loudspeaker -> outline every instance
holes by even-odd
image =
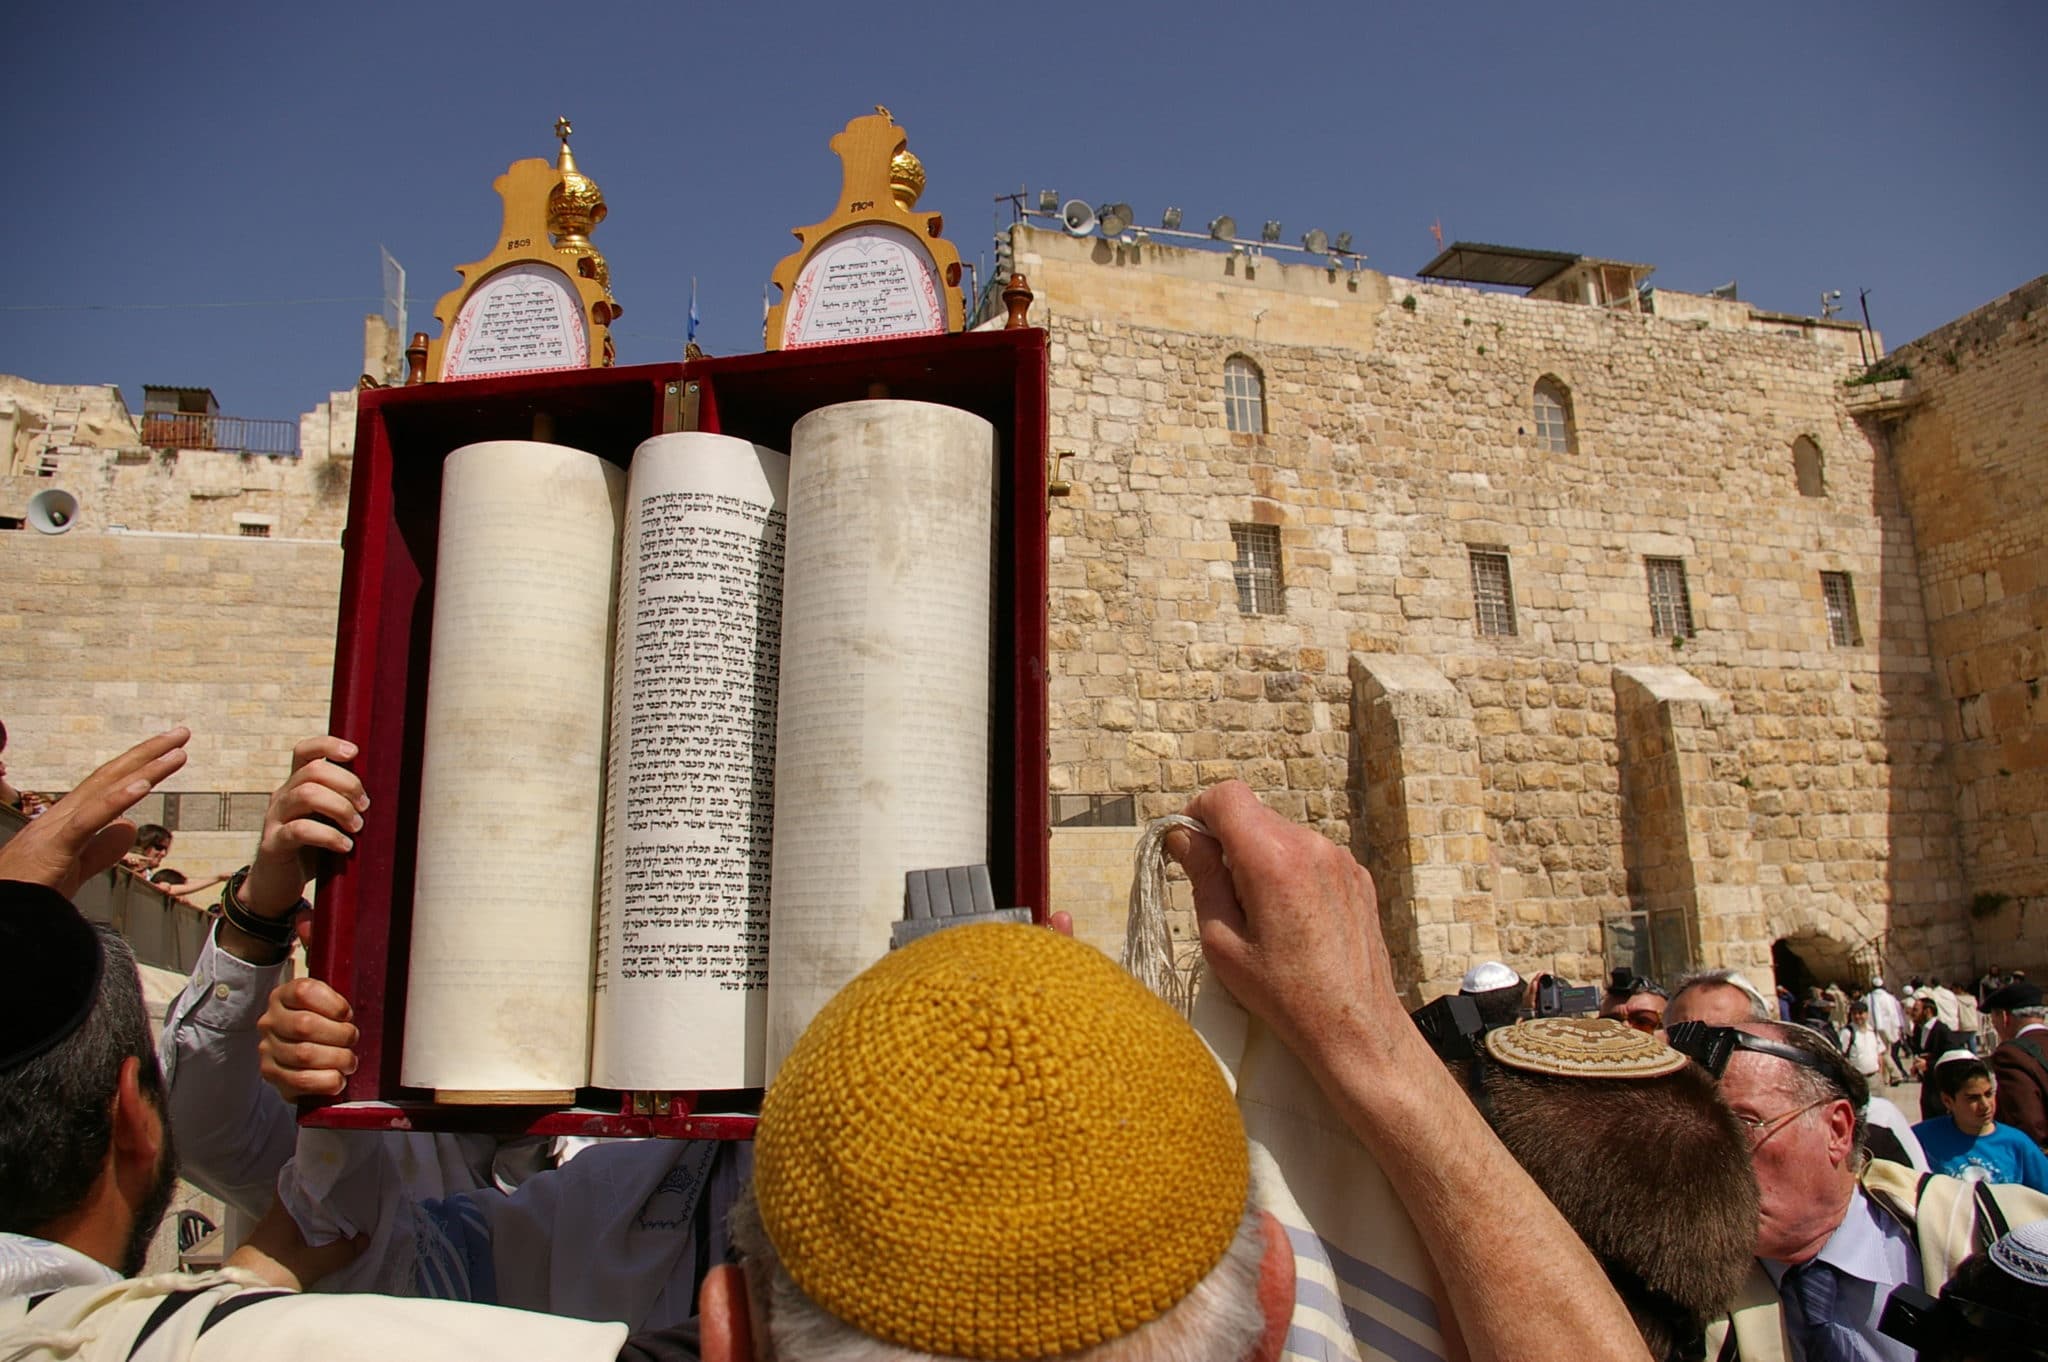
[[[1089,204],[1079,199],[1066,201],[1061,214],[1066,229],[1072,236],[1083,237],[1090,235],[1097,225],[1097,218]]]
[[[75,524],[79,507],[78,499],[69,492],[52,488],[36,493],[28,502],[27,519],[30,526],[40,533],[54,535],[68,532]]]

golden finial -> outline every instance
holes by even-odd
[[[574,128],[566,117],[557,117],[554,131],[561,143],[557,166],[561,181],[550,194],[548,204],[548,225],[559,249],[580,254],[594,253],[586,234],[606,217],[608,211],[599,186],[577,168],[568,140]]]
[[[925,171],[920,159],[906,148],[894,154],[890,163],[890,181],[892,196],[900,207],[907,212],[914,208],[925,187],[926,179]]]
[[[885,105],[877,104],[874,106],[876,114],[894,124],[893,116]]]

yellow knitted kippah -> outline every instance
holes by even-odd
[[[891,954],[847,985],[815,1018],[787,1057],[765,1099],[757,1136],[754,1184],[765,1230],[795,1282],[826,1311],[874,1338],[931,1353],[975,1359],[1029,1359],[1076,1351],[1124,1334],[1171,1308],[1224,1257],[1246,1205],[1249,1173],[1246,1133],[1218,1066],[1187,1023],[1100,952],[1041,928],[994,923],[946,929]]]

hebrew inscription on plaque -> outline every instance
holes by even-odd
[[[786,313],[783,349],[883,337],[942,334],[947,323],[938,274],[930,254],[911,232],[885,223],[850,228],[835,235],[808,260],[796,281]]]
[[[496,272],[471,294],[463,305],[449,334],[443,379],[457,379],[518,374],[588,367],[589,339],[576,289],[565,274],[542,264],[516,264]]]

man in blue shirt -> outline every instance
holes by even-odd
[[[1948,1115],[1921,1122],[1914,1127],[1933,1170],[1959,1177],[1972,1168],[1981,1170],[1987,1181],[2021,1184],[2039,1191],[2048,1191],[2048,1158],[2021,1131],[1995,1123],[1995,1084],[1984,1061],[1961,1052],[1938,1063],[1935,1074]]]

